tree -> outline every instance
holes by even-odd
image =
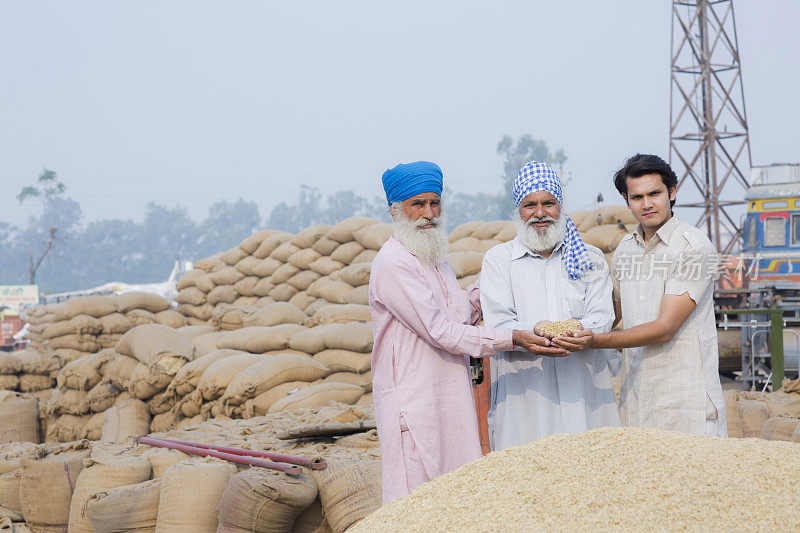
[[[38,176],[36,184],[24,187],[16,197],[20,203],[32,198],[39,198],[42,203],[42,220],[46,229],[43,235],[44,239],[41,243],[42,247],[38,249],[31,247],[28,253],[29,257],[29,283],[34,284],[38,270],[49,253],[53,250],[58,239],[59,224],[51,223],[53,205],[63,194],[66,190],[65,184],[58,179],[54,171],[46,169]]]
[[[209,209],[208,218],[198,227],[199,233],[195,252],[199,258],[211,255],[238,245],[241,241],[253,233],[260,226],[261,218],[256,202],[239,199],[235,203],[224,200],[214,203]]]

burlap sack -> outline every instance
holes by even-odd
[[[304,291],[314,282],[322,276],[320,274],[311,270],[306,270],[297,273],[285,282],[300,291]]]
[[[368,371],[370,367],[371,354],[354,352],[346,350],[333,349],[329,349],[316,353],[313,358],[325,366],[332,372],[351,372],[360,373]]]
[[[104,423],[104,413],[101,412],[90,415],[86,424],[83,428],[80,438],[96,441],[102,440],[102,431]]]
[[[261,259],[255,257],[251,255],[244,258],[238,263],[235,265],[236,271],[237,270],[246,276],[256,276],[261,277],[256,274],[254,270],[257,265],[261,262]]]
[[[263,241],[269,237],[278,233],[278,230],[267,229],[263,230],[259,230],[243,240],[239,245],[242,250],[248,254],[253,254],[263,242]]]
[[[363,353],[368,353],[372,351],[373,343],[372,322],[352,322],[345,324],[330,324],[328,329],[325,332],[325,344],[327,348],[346,350]]]
[[[97,318],[87,315],[78,315],[69,320],[56,322],[49,324],[42,334],[42,339],[52,339],[66,335],[98,335],[103,329],[102,322]]]
[[[197,390],[207,402],[221,397],[229,383],[238,373],[250,366],[271,356],[267,356],[259,354],[245,353],[233,355],[217,361],[211,364],[203,373],[197,385]]]
[[[350,448],[365,449],[371,449],[378,448],[380,445],[376,428],[366,432],[345,436],[337,439],[335,443],[338,446]]]
[[[276,301],[287,302],[295,295],[299,292],[296,288],[286,283],[281,284],[277,285],[270,291],[269,296]]]
[[[470,251],[474,250],[480,246],[481,241],[475,237],[467,236],[450,243],[448,247],[448,252],[452,253],[459,252]]]
[[[142,309],[132,309],[125,313],[126,318],[130,320],[134,328],[135,327],[148,324],[155,324],[155,314],[149,311]]]
[[[90,409],[87,402],[87,392],[65,388],[54,390],[46,406],[46,412],[51,415],[60,415],[64,414],[81,415],[89,413]]]
[[[318,239],[311,248],[323,256],[327,256],[331,254],[341,243],[331,239],[326,236]]]
[[[58,321],[69,320],[78,315],[88,315],[97,318],[116,312],[117,309],[111,297],[103,296],[83,296],[81,297],[71,298],[58,305],[54,312],[54,321]]]
[[[307,291],[310,295],[326,299],[328,302],[341,304],[346,303],[344,299],[347,294],[354,288],[342,280],[333,280],[328,277],[322,277],[310,285]]]
[[[151,417],[148,407],[143,401],[122,394],[113,407],[104,412],[104,422],[101,441],[106,442],[123,443],[136,436],[147,434],[149,430]]]
[[[306,325],[312,327],[324,324],[356,322],[358,321],[367,322],[371,322],[371,314],[368,306],[355,304],[329,304],[316,311],[312,317],[306,321]]]
[[[382,223],[374,223],[353,232],[354,239],[362,246],[367,249],[376,250],[380,250],[381,246],[391,237],[394,232],[392,224]]]
[[[209,274],[209,278],[213,281],[216,286],[233,285],[247,276],[239,271],[234,267],[229,266]]]
[[[769,406],[764,400],[755,400],[739,399],[737,403],[737,408],[742,430],[741,436],[744,438],[756,438],[760,436],[764,424],[769,417]]]
[[[333,227],[329,225],[313,225],[301,230],[291,241],[294,245],[302,249],[307,248],[311,248],[316,241],[326,235]]]
[[[151,414],[156,415],[164,413],[171,410],[177,404],[178,397],[172,390],[166,390],[153,396],[146,401]]]
[[[40,374],[45,375],[60,369],[60,360],[50,354],[43,353],[32,349],[24,349],[15,353],[21,365],[21,373],[26,374]]]
[[[742,429],[737,406],[738,398],[738,392],[734,390],[723,390],[723,397],[725,405],[725,410],[727,426],[728,437],[733,438],[740,438],[742,435]]]
[[[203,398],[201,392],[195,389],[183,397],[180,398],[175,408],[182,416],[189,418],[193,417],[201,413],[201,409],[203,404]]]
[[[218,525],[217,508],[229,480],[237,471],[236,467],[229,463],[205,460],[188,460],[177,463],[166,470],[163,476],[160,495],[156,529],[156,533],[215,533]]]
[[[238,473],[230,479],[218,505],[219,531],[247,531],[268,533],[281,532],[291,533],[297,516],[317,498],[317,485],[310,476],[303,474],[295,478],[277,471],[258,468],[251,468]]]
[[[278,283],[284,282],[299,271],[308,270],[311,264],[322,256],[317,252],[311,248],[306,248],[294,253],[288,258],[288,262],[276,271],[273,275],[273,282]]]
[[[111,313],[111,314],[104,316],[99,319],[101,323],[103,332],[111,334],[124,334],[133,327],[133,323],[123,314],[119,313]]]
[[[8,353],[0,352],[0,375],[5,375],[16,374],[21,371],[21,361],[12,353]]]
[[[243,404],[246,400],[254,397],[282,383],[293,381],[311,382],[324,377],[330,373],[329,369],[324,365],[307,356],[291,354],[280,354],[271,356],[246,368],[237,374],[229,383],[223,396],[224,402],[233,405]]]
[[[504,228],[494,236],[494,239],[502,243],[510,241],[517,236],[517,232],[514,223],[510,221],[506,221],[506,224]]]
[[[253,275],[263,278],[268,278],[274,274],[283,264],[281,261],[268,257],[268,258],[260,260],[258,264],[252,268]]]
[[[784,415],[788,415],[796,417],[800,417],[800,394],[794,393],[786,393],[780,390],[776,392],[766,394],[763,399],[769,405],[769,417],[779,417]]]
[[[199,260],[194,263],[194,268],[202,270],[206,272],[211,272],[225,267],[226,265],[219,256],[222,254],[215,254],[215,255],[205,258]]]
[[[362,373],[344,371],[340,371],[329,375],[323,379],[323,383],[327,383],[331,382],[352,384],[363,388],[367,392],[372,392],[372,374],[370,370]]]
[[[314,271],[323,276],[327,276],[343,268],[345,264],[330,257],[321,257],[310,264],[310,268]]]
[[[25,374],[21,374],[19,377],[19,383],[18,387],[21,392],[35,392],[49,389],[55,386],[55,379],[47,375]]]
[[[282,383],[258,395],[254,398],[246,401],[242,414],[244,418],[251,418],[257,416],[262,416],[266,414],[271,406],[278,401],[310,385],[309,383],[301,381],[293,381]]]
[[[583,241],[587,244],[595,246],[605,253],[613,251],[628,232],[624,229],[619,228],[616,224],[610,224],[593,227],[582,234]]]
[[[190,458],[190,456],[180,451],[166,448],[154,447],[149,449],[142,454],[150,463],[152,468],[152,475],[153,479],[162,477],[167,468],[183,460]]]
[[[0,392],[0,444],[14,442],[39,442],[38,426],[39,410],[38,401],[32,396],[4,390]],[[4,505],[1,501],[0,505]]]
[[[330,256],[331,259],[348,266],[353,260],[356,257],[366,249],[357,242],[353,241],[340,245]]]
[[[355,238],[354,233],[366,226],[378,223],[374,220],[366,217],[353,216],[343,220],[331,228],[326,235],[327,238],[340,243],[347,243],[353,241]]]
[[[165,432],[170,430],[176,428],[183,417],[178,412],[168,411],[167,412],[156,415],[152,418],[150,425],[150,433],[156,433]]]
[[[206,321],[210,319],[214,309],[213,305],[207,303],[201,306],[194,306],[190,304],[179,304],[178,311],[188,318],[195,318],[202,321]]]
[[[23,469],[20,485],[20,501],[27,524],[36,532],[63,532],[67,530],[73,488],[83,468],[83,460],[89,457],[89,450],[82,450],[49,455],[37,460],[25,458],[20,459]]]
[[[320,406],[328,405],[332,403],[342,403],[352,405],[365,393],[364,389],[360,386],[344,383],[331,382],[327,383],[322,382],[315,385],[311,385],[274,403],[269,410],[270,413],[282,411],[288,409],[294,409],[303,407]]]
[[[219,257],[226,265],[233,266],[235,265],[245,257],[249,254],[237,246],[237,247],[231,249],[220,254]]]
[[[17,515],[22,516],[22,509],[19,492],[20,484],[22,473],[22,468],[20,468],[0,475],[0,507],[13,511]]]
[[[253,294],[262,298],[269,295],[269,294],[275,286],[272,282],[270,278],[266,277],[261,279],[253,288]]]
[[[767,419],[764,423],[760,437],[762,439],[780,441],[791,441],[796,428],[800,425],[800,418],[788,416],[780,416]]]
[[[221,303],[232,303],[240,296],[233,287],[233,285],[218,285],[213,290],[208,293],[207,297],[208,305],[215,306]]]
[[[149,399],[165,390],[171,381],[172,377],[168,374],[156,371],[143,364],[139,363],[133,370],[126,390],[138,399],[145,400]]]
[[[206,369],[214,363],[220,360],[228,357],[245,353],[241,351],[224,349],[225,350],[216,350],[200,357],[182,367],[176,374],[169,385],[168,390],[173,390],[177,396],[184,396],[192,391],[197,387],[202,376]]]
[[[253,296],[254,294],[253,290],[261,278],[254,276],[247,276],[233,285],[234,289],[239,295],[244,296]]]
[[[91,419],[93,415],[84,415],[80,416],[72,415],[63,415],[54,419],[50,418],[46,419],[45,436],[45,442],[69,442],[81,439],[85,432],[85,428]]]
[[[152,313],[158,313],[166,310],[170,308],[169,302],[161,296],[156,294],[143,292],[129,292],[116,295],[114,301],[119,312],[124,313],[134,309],[141,309],[146,310]]]
[[[156,525],[161,486],[162,482],[159,478],[135,484],[126,485],[98,491],[90,495],[85,508],[85,513],[94,531],[100,533],[121,533],[154,531]]]
[[[309,307],[313,303],[319,299],[310,295],[305,291],[301,291],[294,295],[288,302],[294,305],[305,312]]]
[[[481,269],[483,255],[481,253],[468,251],[461,252],[447,253],[447,260],[458,278],[479,273]]]
[[[175,329],[185,326],[188,324],[186,317],[174,310],[169,309],[158,313],[155,316],[155,323],[163,325]]]
[[[377,255],[379,251],[370,249],[366,249],[353,259],[351,263],[353,264],[366,262],[371,263]]]
[[[345,267],[337,273],[338,279],[343,281],[354,287],[358,287],[364,285],[368,285],[370,276],[371,267],[371,263],[353,263],[346,267]]]
[[[192,340],[201,335],[212,333],[215,331],[213,326],[205,325],[189,325],[177,329],[177,331],[189,339]]]
[[[241,296],[235,300],[234,299],[233,305],[238,306],[245,306],[250,307],[254,306],[259,303],[260,298],[256,296]]]
[[[137,365],[140,364],[135,358],[120,354],[116,354],[100,367],[100,373],[111,383],[118,388],[123,390],[127,388],[130,383],[133,372]]]
[[[287,241],[275,248],[269,257],[275,259],[284,263],[288,262],[289,257],[301,249],[297,246],[293,244],[289,241]]]
[[[355,523],[379,508],[381,504],[381,461],[350,458],[335,459],[330,458],[326,469],[311,472],[317,484],[321,501],[327,521],[334,533],[341,533]]]
[[[83,334],[79,335],[73,334],[64,335],[45,341],[44,345],[47,349],[52,350],[63,348],[88,352],[95,352],[100,350],[101,348],[94,335]]]
[[[307,328],[296,324],[281,324],[273,326],[255,326],[243,328],[235,331],[227,332],[220,338],[217,344],[221,348],[234,349],[252,353],[261,353],[288,348],[290,340],[296,334]]]
[[[93,533],[93,529],[86,511],[86,505],[91,496],[96,492],[127,485],[144,482],[150,478],[151,468],[149,461],[144,457],[133,455],[114,456],[110,455],[100,459],[96,458],[84,459],[84,467],[76,482],[69,513],[69,524],[68,533]]]
[[[101,413],[112,406],[116,399],[123,390],[116,386],[108,379],[104,379],[87,392],[86,401],[88,406],[91,411],[97,413]]]
[[[7,374],[2,374],[0,377],[0,391],[14,391],[18,390],[20,380],[17,375]]]
[[[205,274],[205,271],[198,269],[192,269],[181,276],[176,285],[177,290],[180,291],[184,289],[195,285],[195,280],[196,278]]]
[[[220,349],[219,342],[225,333],[225,332],[220,331],[218,332],[214,332],[203,334],[191,339],[195,347],[195,358],[200,357],[216,350]]]
[[[106,350],[86,356],[66,364],[57,374],[57,383],[58,387],[80,390],[88,390],[95,386],[101,379],[100,368],[112,358],[116,354],[112,348],[111,350]]]
[[[500,241],[492,239],[488,240],[480,240],[478,244],[475,248],[471,249],[470,251],[478,253],[482,256],[489,250],[497,245],[503,243]]]
[[[259,259],[264,259],[270,256],[271,253],[282,244],[292,239],[293,235],[286,232],[278,232],[265,239],[252,254],[255,257]]]
[[[191,340],[172,328],[158,324],[150,324],[136,327],[125,334],[115,348],[118,353],[132,357],[154,369],[173,376],[183,364],[194,359],[194,346]]]

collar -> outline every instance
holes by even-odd
[[[541,255],[531,250],[528,246],[523,243],[521,238],[517,235],[512,241],[511,260],[515,260],[524,257],[526,254],[534,257],[545,258]],[[563,240],[553,249],[553,254],[555,254],[564,246]]]
[[[669,220],[661,227],[656,231],[655,236],[658,236],[659,240],[667,244],[672,235],[677,228],[680,222],[674,213]],[[639,223],[634,231],[634,236],[639,243],[644,244],[644,232],[641,223]]]

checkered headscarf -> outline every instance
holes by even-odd
[[[563,210],[563,194],[559,177],[548,164],[535,161],[530,161],[518,173],[513,185],[513,198],[518,208],[524,197],[534,192],[545,191],[553,195],[559,203]],[[567,214],[563,212],[566,219],[566,233],[564,239],[564,252],[562,256],[569,277],[573,280],[578,279],[585,271],[593,269],[593,263],[576,227]]]

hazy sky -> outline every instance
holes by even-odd
[[[203,219],[214,200],[255,199],[264,216],[279,201],[296,199],[300,183],[318,186],[323,192],[349,188],[370,197],[383,193],[378,180],[383,170],[401,161],[434,160],[444,168],[446,183],[452,190],[498,192],[502,161],[495,148],[501,136],[529,133],[568,154],[565,174],[574,180],[565,188],[569,209],[589,204],[598,191],[617,202],[609,176],[632,152],[653,152],[668,156],[670,7],[669,0],[438,2],[247,2],[170,1],[86,2],[0,1],[0,220],[21,224],[39,206],[17,203],[13,196],[45,167],[56,171],[89,219],[142,217],[147,201],[186,206],[193,217]],[[738,0],[735,6],[754,164],[799,160],[800,32],[800,3],[796,0]]]

